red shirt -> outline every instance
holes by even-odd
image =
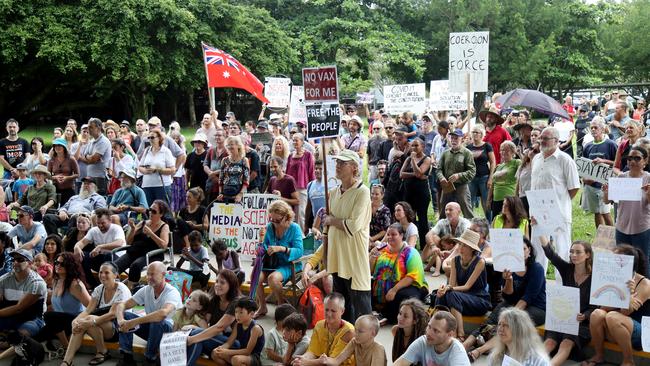
[[[493,148],[496,161],[496,165],[501,163],[500,156],[500,146],[502,142],[508,140],[513,140],[507,130],[500,125],[496,125],[492,131],[487,131],[483,141],[489,143]]]

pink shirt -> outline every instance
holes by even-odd
[[[286,170],[286,174],[291,176],[295,179],[296,185],[296,189],[301,190],[306,188],[309,182],[315,179],[314,168],[314,159],[312,154],[308,151],[304,151],[303,156],[298,158],[291,155],[288,160]]]

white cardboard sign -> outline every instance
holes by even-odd
[[[177,331],[179,332],[164,333],[160,342],[160,346],[159,346],[161,366],[185,366],[187,363],[187,338],[190,332],[191,331]]]
[[[556,285],[547,285],[546,290],[546,312],[545,329],[571,335],[578,335],[579,327],[579,323],[576,316],[580,313],[580,300],[579,288]]]
[[[266,77],[265,82],[264,92],[264,96],[269,100],[268,106],[274,108],[288,108],[290,104],[290,88],[291,80],[288,78]]]
[[[291,93],[289,115],[289,122],[292,123],[302,122],[307,123],[307,118],[306,109],[304,101],[304,90],[303,86],[299,86],[293,85],[291,88]]]
[[[384,95],[384,107],[389,113],[394,115],[409,111],[419,114],[424,113],[426,106],[426,87],[424,83],[419,83],[417,84],[388,85],[383,87]]]
[[[490,244],[492,248],[494,268],[495,271],[502,272],[507,269],[512,272],[525,271],[524,247],[523,234],[520,229],[490,229]]]
[[[590,159],[582,157],[577,157],[575,161],[577,166],[579,177],[589,179],[601,183],[607,183],[609,178],[614,177],[613,167],[606,164],[596,164]]]
[[[642,343],[642,348],[644,352],[650,352],[650,317],[646,316],[642,317],[642,333],[641,337]]]
[[[429,104],[429,109],[437,111],[456,110],[467,110],[467,98],[464,93],[456,92],[451,92],[449,89],[449,80],[437,80],[433,81],[430,81]]]
[[[641,201],[642,197],[642,184],[643,178],[608,178],[608,199],[614,201]]]
[[[449,90],[457,92],[467,92],[467,80],[466,75],[470,74],[471,86],[471,92],[488,92],[488,86],[489,43],[490,37],[489,32],[462,32],[462,33],[449,33]]]
[[[590,304],[624,309],[628,309],[630,301],[630,290],[627,286],[627,282],[633,277],[633,265],[634,257],[629,255],[622,255],[601,251],[594,252],[593,268],[591,282]]]

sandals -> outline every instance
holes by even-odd
[[[103,363],[107,360],[111,358],[111,357],[108,350],[107,351],[103,353],[99,352],[90,360],[88,364],[91,365],[99,365]]]

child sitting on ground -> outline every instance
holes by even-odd
[[[264,349],[261,355],[261,365],[275,365],[282,361],[288,345],[283,339],[283,324],[286,317],[297,311],[292,305],[286,303],[277,306],[274,315],[275,323],[275,327],[271,328],[265,335],[265,342]]]
[[[218,365],[259,365],[261,353],[265,342],[263,328],[253,320],[253,314],[257,311],[258,307],[255,301],[249,298],[242,298],[235,304],[235,317],[237,324],[233,331],[226,342],[212,351],[211,358]]]
[[[34,258],[33,266],[33,270],[37,272],[45,281],[49,289],[52,287],[53,273],[53,266],[48,263],[46,254],[42,253],[38,253]]]
[[[205,329],[208,327],[208,323],[206,319],[206,314],[209,309],[210,303],[210,296],[205,292],[201,290],[195,290],[186,298],[185,306],[177,310],[173,316],[173,331],[196,329],[194,328],[201,328]]]
[[[213,243],[211,248],[213,253],[215,254],[218,268],[216,269],[212,267],[211,268],[217,275],[219,271],[223,269],[228,269],[234,272],[237,276],[240,285],[244,282],[245,278],[245,273],[241,269],[239,260],[237,252],[233,250],[229,249],[224,239],[216,239]],[[259,236],[262,238],[264,236]]]
[[[288,345],[282,359],[283,364],[287,365],[290,364],[295,357],[303,355],[308,350],[310,339],[307,335],[307,322],[304,316],[299,313],[294,313],[286,317],[283,323],[283,329],[282,333],[283,339]]]
[[[188,236],[190,247],[183,248],[181,257],[177,263],[176,268],[171,267],[170,269],[184,272],[192,276],[192,281],[200,283],[202,289],[207,287],[210,275],[209,272],[207,274],[203,272],[204,263],[209,262],[209,256],[206,248],[202,244],[202,235],[198,230],[193,230]],[[190,265],[190,270],[181,269],[182,264],[186,261],[189,261]]]
[[[385,350],[383,346],[374,340],[379,331],[380,325],[378,319],[372,315],[363,315],[356,320],[355,325],[355,336],[344,349],[336,358],[327,357],[326,355],[322,355],[320,359],[323,363],[329,366],[337,366],[341,364],[346,360],[353,355],[356,365],[370,365],[374,366],[387,365],[387,360]]]
[[[456,244],[453,240],[453,237],[450,235],[444,235],[440,240],[439,244],[434,248],[433,254],[425,268],[425,271],[429,271],[431,267],[435,264],[435,268],[432,276],[436,277],[440,276],[442,267],[445,260],[451,256],[456,254]]]

